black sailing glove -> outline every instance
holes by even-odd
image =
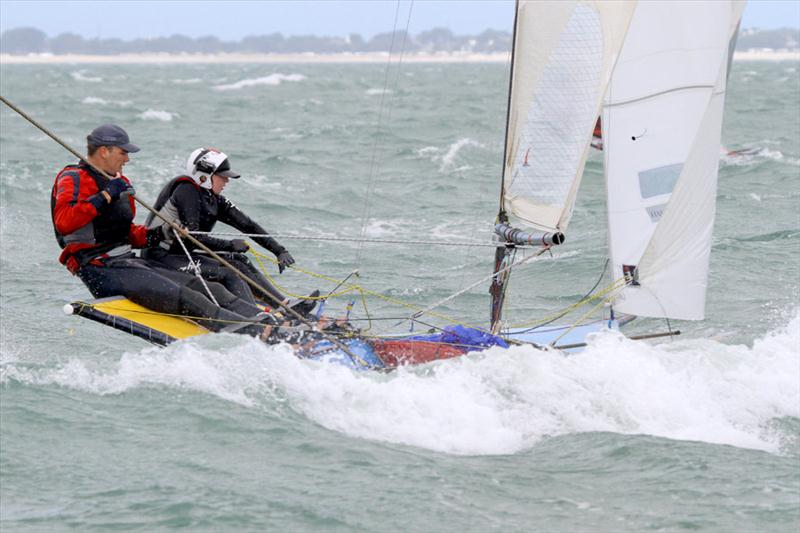
[[[108,182],[105,189],[111,197],[111,201],[117,200],[121,195],[121,194],[126,192],[130,195],[135,195],[135,191],[131,185],[121,178],[115,178]]]
[[[98,212],[119,198],[123,194],[135,195],[135,191],[132,186],[120,178],[115,178],[106,183],[106,188],[102,191],[97,193],[88,198],[87,201],[93,205]],[[108,200],[101,192],[106,192],[110,198]]]
[[[295,263],[294,259],[288,251],[283,251],[277,256],[279,271],[279,273],[283,273],[283,272],[287,266],[291,266]]]
[[[157,246],[160,242],[164,240],[165,236],[164,228],[168,228],[168,226],[161,226],[154,228],[148,229],[146,232],[146,243],[147,247],[152,247]]]
[[[244,253],[248,251],[250,247],[245,240],[241,239],[232,239],[229,244],[229,251],[236,253]]]

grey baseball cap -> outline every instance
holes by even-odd
[[[113,124],[104,124],[94,129],[87,137],[87,142],[92,145],[97,146],[116,146],[130,153],[138,152],[141,148],[131,143],[128,134],[120,127]]]

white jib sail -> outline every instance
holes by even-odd
[[[553,1],[521,1],[517,5],[517,24],[508,126],[503,198],[505,209],[529,225],[541,231],[566,231],[588,151],[592,133],[614,62],[617,57],[635,6],[635,2],[557,0]]]
[[[745,2],[726,0],[702,2],[651,1],[639,3],[609,85],[602,117],[609,220],[609,252],[615,280],[627,276],[633,283],[625,287],[614,303],[619,311],[643,316],[694,319],[703,319],[714,214],[721,129],[730,46]]]

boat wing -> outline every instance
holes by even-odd
[[[92,300],[73,302],[65,306],[65,312],[83,317],[135,336],[160,346],[165,346],[175,341],[207,334],[208,330],[187,318],[155,312],[137,304],[123,297],[119,296]]]

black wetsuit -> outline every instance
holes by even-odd
[[[210,189],[201,188],[188,176],[178,176],[167,183],[158,197],[154,208],[169,218],[177,220],[190,231],[211,232],[218,220],[245,233],[266,235],[252,238],[253,240],[277,256],[286,251],[276,240],[268,236],[265,229],[242,212],[229,200],[223,196],[214,194]],[[245,300],[255,302],[250,286],[227,268],[184,239],[183,243],[195,261],[199,262],[203,278],[221,283],[232,293]],[[267,290],[281,303],[285,298],[242,253],[234,253],[231,241],[207,235],[194,235],[198,240],[230,262],[241,272]],[[177,238],[163,240],[159,245],[148,249],[145,256],[176,270],[188,271],[190,267],[186,254]],[[151,213],[144,224],[149,228],[159,227],[164,222]],[[260,293],[256,295],[274,307],[276,302]]]

